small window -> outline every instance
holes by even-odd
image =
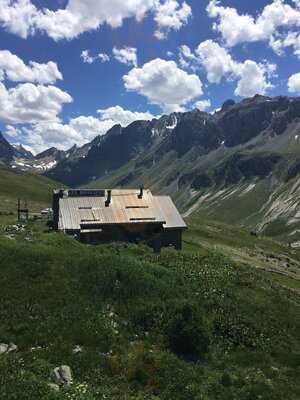
[[[92,210],[92,207],[88,206],[89,207],[79,207],[79,210]]]

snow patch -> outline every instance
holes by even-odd
[[[241,197],[245,195],[254,189],[256,185],[257,184],[253,183],[251,184],[244,189],[240,194],[239,197]]]
[[[172,116],[173,120],[171,124],[172,125],[166,126],[166,129],[173,130],[177,127],[178,121],[176,116]]]

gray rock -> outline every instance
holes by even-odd
[[[0,343],[0,354],[4,354],[7,353],[9,346],[8,344]]]
[[[7,351],[8,353],[13,352],[18,350],[17,344],[16,346],[14,343],[11,343],[11,345],[10,343]]]
[[[72,351],[73,355],[74,354],[82,353],[83,352],[83,348],[79,345],[76,345]]]
[[[55,379],[60,383],[64,384],[68,386],[72,384],[73,382],[72,374],[71,369],[69,366],[63,365],[62,366],[56,367],[53,371]]]
[[[8,344],[2,343],[0,343],[0,355],[3,354],[4,354],[16,351],[18,350],[18,347],[13,343]]]

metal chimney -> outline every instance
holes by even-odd
[[[140,187],[140,192],[138,196],[139,199],[142,199],[143,197],[144,188],[142,184]]]
[[[105,202],[105,207],[109,207],[109,206],[111,202],[111,198],[112,192],[111,190],[107,190],[107,198]]]

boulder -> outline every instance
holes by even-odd
[[[1,343],[0,346],[0,354],[4,354],[7,353],[9,345],[7,344]]]
[[[5,354],[19,350],[18,349],[18,347],[13,343],[8,344],[2,343],[0,343],[0,355],[3,354]]]
[[[56,367],[53,371],[55,379],[60,383],[68,386],[72,384],[73,381],[71,369],[69,366],[63,365],[62,366]]]

